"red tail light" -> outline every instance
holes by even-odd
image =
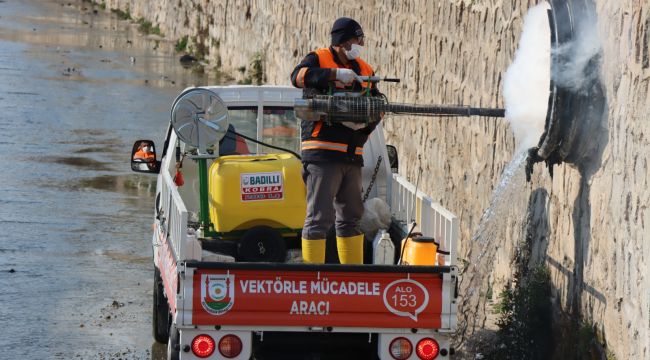
[[[419,358],[423,360],[433,360],[438,356],[439,352],[439,345],[436,340],[429,338],[424,338],[417,343],[416,349],[416,353]]]
[[[407,339],[403,337],[399,337],[390,342],[389,351],[392,357],[396,360],[404,360],[410,357],[412,353],[413,349],[411,342]]]
[[[199,335],[194,338],[191,345],[191,348],[194,355],[200,358],[204,358],[208,357],[214,353],[215,347],[215,342],[212,337],[208,335],[202,334],[204,335]]]
[[[242,341],[238,336],[234,335],[226,335],[220,339],[218,347],[219,347],[219,351],[221,355],[227,358],[233,358],[238,356],[242,351]]]

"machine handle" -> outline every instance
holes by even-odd
[[[401,79],[397,78],[385,78],[387,77],[382,78],[378,76],[358,76],[359,81],[375,83],[383,81],[386,82],[392,82],[399,83]]]

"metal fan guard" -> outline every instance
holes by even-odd
[[[219,142],[225,135],[227,131],[229,123],[228,111],[226,105],[216,93],[210,90],[202,88],[195,88],[186,91],[179,95],[172,106],[171,117],[172,126],[179,139],[189,145],[198,148],[201,152],[205,152],[206,148]]]

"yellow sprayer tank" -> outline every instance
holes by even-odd
[[[237,155],[218,157],[209,168],[209,199],[210,217],[216,232],[226,232],[249,229],[254,226],[263,225],[279,228],[299,229],[303,227],[306,210],[306,191],[301,175],[301,162],[294,155],[281,153],[275,154],[244,156]]]

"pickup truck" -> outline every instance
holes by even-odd
[[[450,339],[456,328],[458,270],[456,264],[459,224],[456,216],[436,203],[397,173],[398,162],[396,148],[386,145],[381,125],[372,133],[364,148],[364,190],[370,198],[379,198],[390,207],[391,221],[387,232],[396,249],[394,257],[381,264],[373,264],[372,239],[368,239],[364,265],[340,265],[328,242],[328,264],[302,264],[300,253],[300,223],[304,216],[304,186],[299,170],[289,171],[292,166],[299,168],[300,122],[293,110],[295,99],[303,96],[299,89],[283,86],[210,86],[185,90],[179,97],[197,89],[206,90],[219,97],[227,109],[230,127],[237,130],[220,141],[218,155],[204,157],[208,170],[206,189],[201,189],[201,162],[195,148],[180,139],[172,121],[167,128],[165,140],[158,157],[153,140],[138,140],[133,147],[131,165],[134,171],[158,174],[152,242],[154,270],[152,334],[157,342],[167,343],[168,359],[409,359],[446,359],[454,354]],[[434,264],[416,265],[400,262],[400,247],[415,222],[423,235],[435,239],[440,248],[446,249]],[[279,171],[243,170],[228,185],[221,183],[227,164],[233,168],[245,166],[273,166],[284,163]],[[273,228],[274,223],[260,218],[291,217],[295,226],[277,226],[274,234],[250,233],[258,228]],[[227,223],[246,216],[260,220],[264,226],[251,226],[251,222]],[[210,213],[209,228],[199,219]],[[286,200],[291,198],[299,205],[286,207]],[[142,155],[142,147],[149,149],[145,160]]]

